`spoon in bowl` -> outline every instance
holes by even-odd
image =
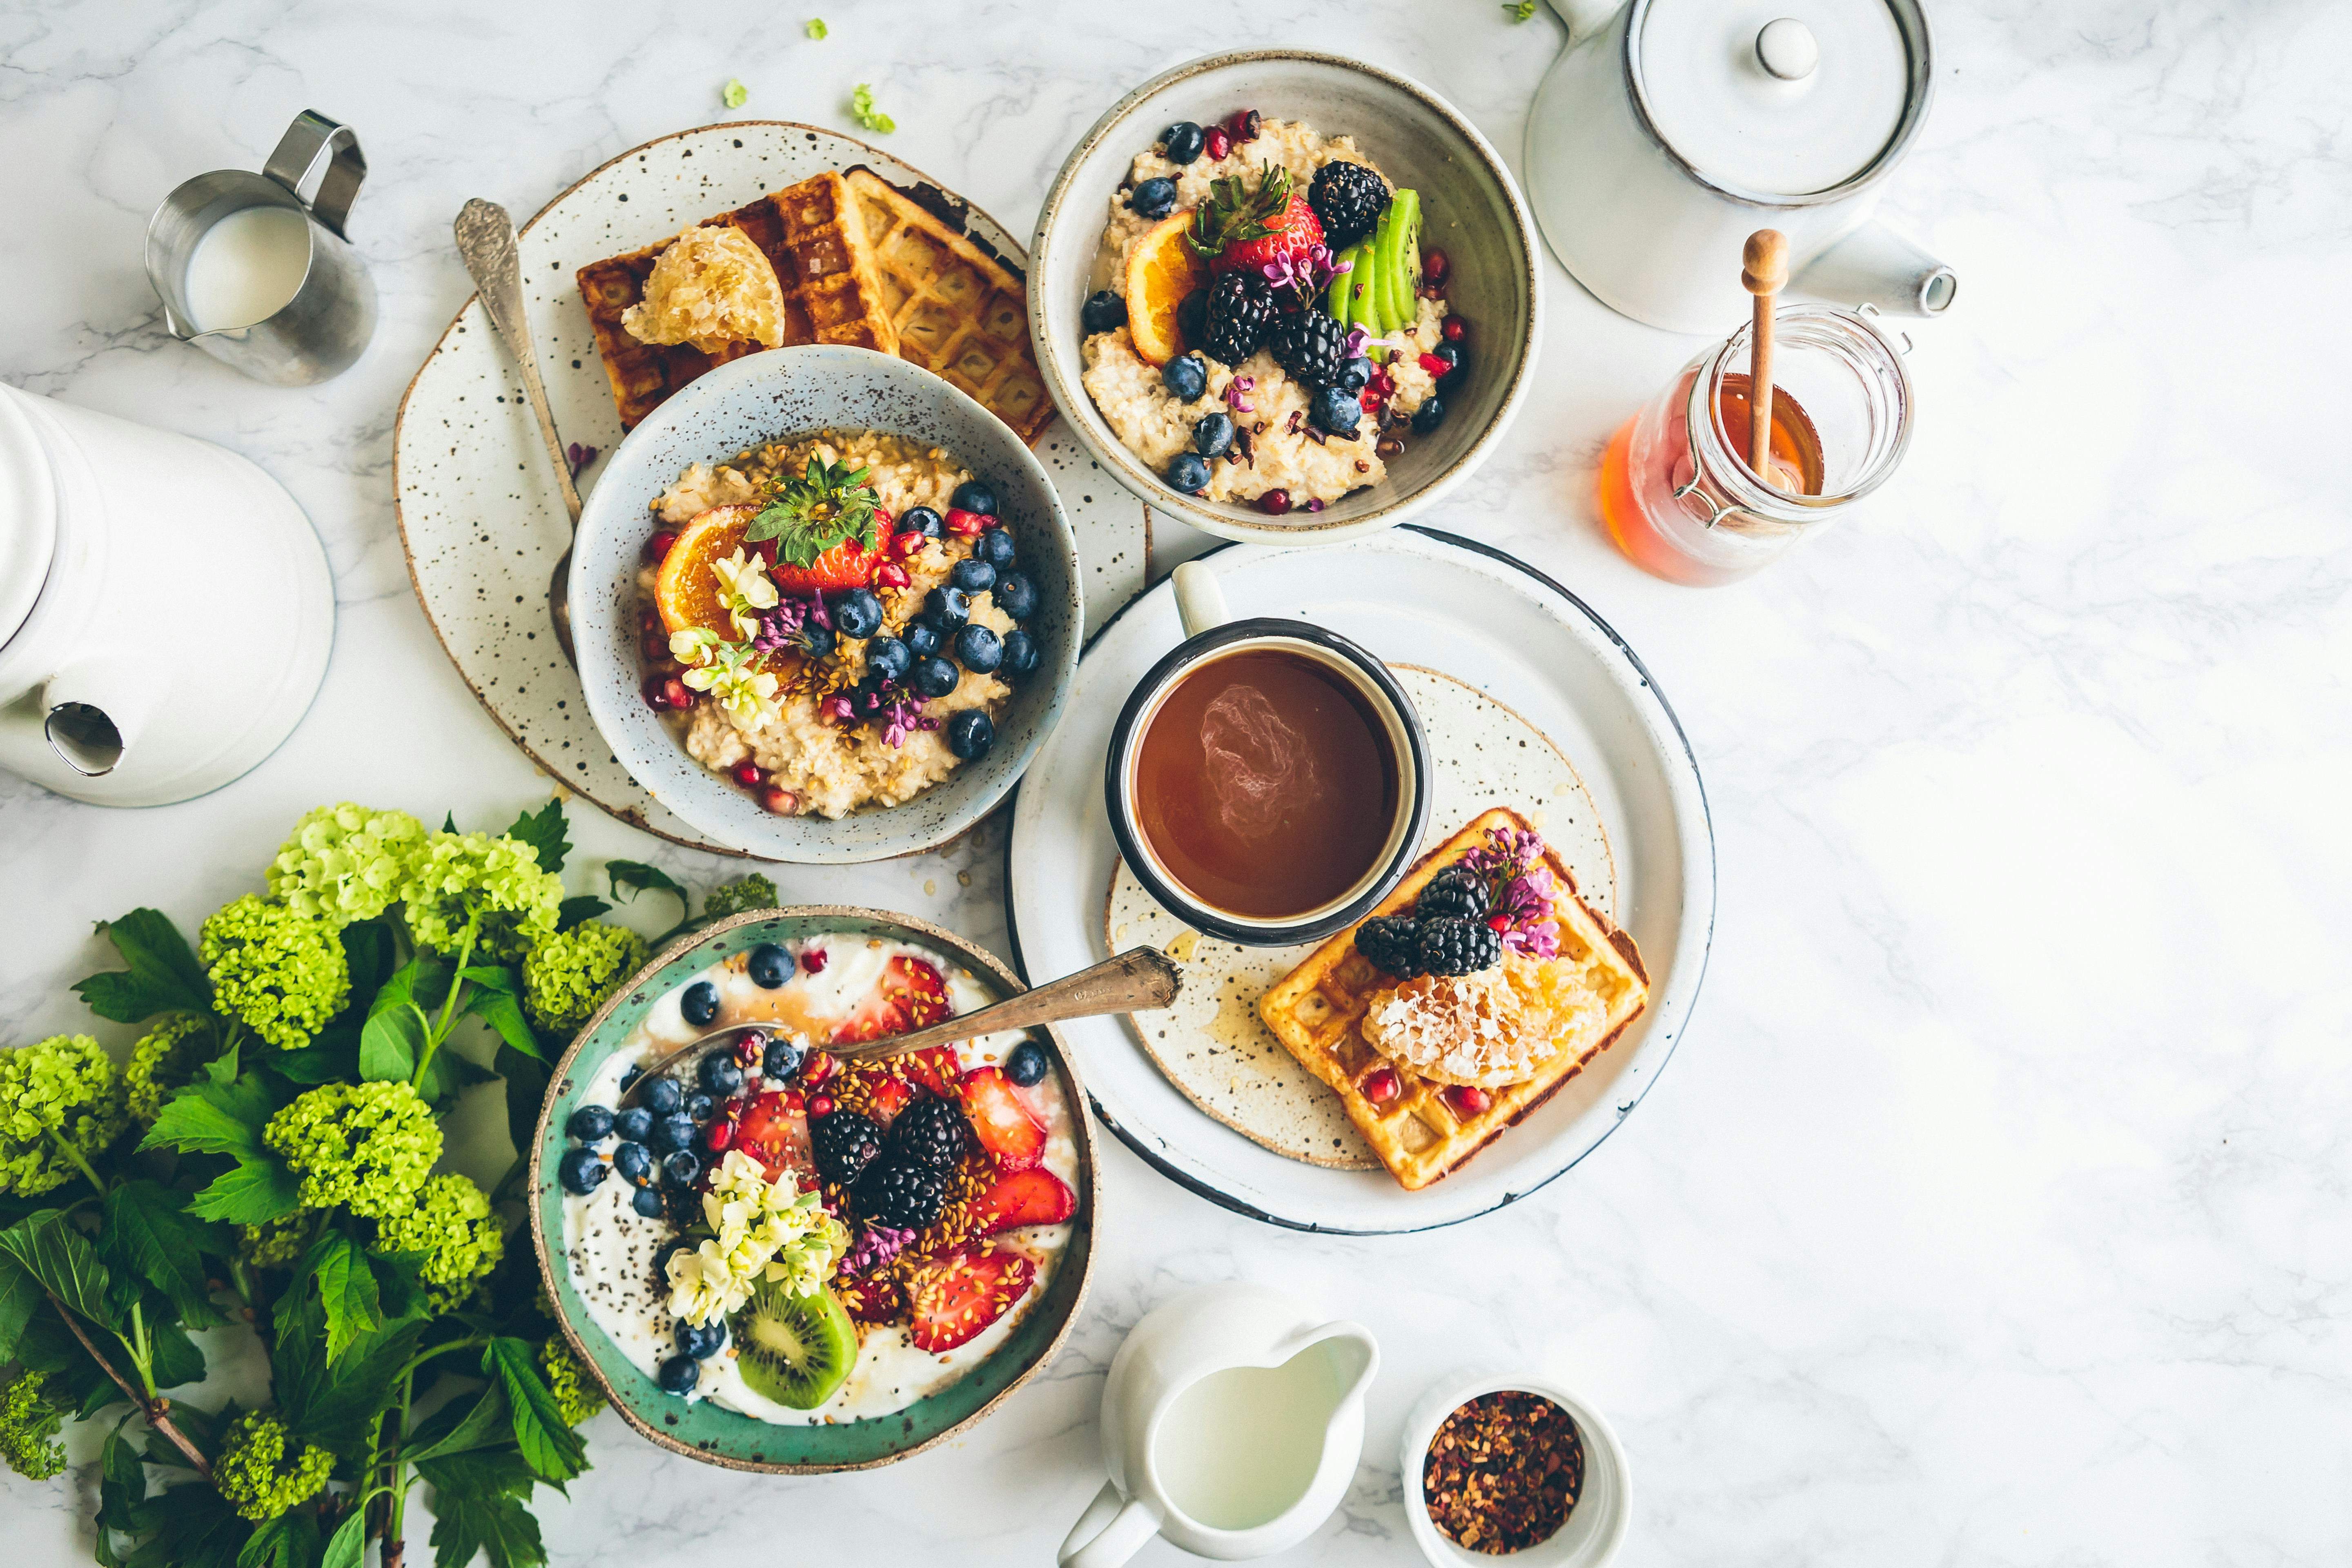
[[[457,247],[496,332],[519,364],[525,390],[552,466],[574,534],[583,510],[564,447],[560,440],[536,361],[522,298],[516,236],[509,213],[498,205],[476,197],[465,203],[453,226]],[[570,542],[553,572],[549,598],[556,640],[565,658],[577,668],[567,603],[572,549]]]

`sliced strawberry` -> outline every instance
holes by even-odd
[[[1072,1218],[1076,1204],[1074,1192],[1049,1170],[1031,1169],[1004,1175],[973,1203],[971,1213],[980,1223],[979,1235],[992,1235],[1030,1226],[1059,1224]]]
[[[1293,191],[1280,212],[1265,220],[1266,231],[1262,237],[1229,243],[1221,254],[1208,263],[1211,270],[1218,272],[1246,268],[1255,272],[1279,259],[1296,261],[1324,241],[1323,229],[1304,195]]]
[[[794,594],[841,590],[870,584],[875,568],[883,557],[878,551],[869,551],[856,539],[847,539],[829,549],[805,567],[777,561],[771,569],[771,575],[781,590]]]
[[[912,1322],[909,1336],[915,1345],[933,1354],[951,1350],[971,1341],[1007,1311],[1028,1291],[1034,1280],[1034,1265],[1024,1255],[990,1249],[958,1249],[916,1268],[907,1284]]]
[[[891,958],[880,981],[835,1030],[835,1044],[871,1040],[906,1032],[943,1021],[952,1014],[940,972],[926,962],[902,955]]]
[[[853,1320],[862,1323],[878,1324],[893,1321],[904,1315],[908,1304],[904,1289],[893,1274],[885,1270],[852,1279],[835,1279],[829,1288]]]
[[[908,1077],[940,1098],[953,1098],[961,1073],[961,1061],[956,1049],[950,1046],[925,1047],[900,1059]]]
[[[981,1068],[964,1076],[957,1089],[978,1142],[994,1159],[1000,1171],[1010,1173],[1030,1170],[1043,1158],[1047,1131],[1031,1111],[1018,1089],[998,1067]]]
[[[771,1091],[753,1097],[736,1127],[736,1146],[761,1163],[771,1182],[790,1169],[805,1186],[814,1187],[817,1182],[806,1116],[788,1101],[787,1092]]]
[[[868,1115],[879,1125],[886,1128],[914,1098],[915,1089],[902,1078],[885,1078],[874,1086],[868,1096]]]

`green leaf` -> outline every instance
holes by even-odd
[[[512,1443],[511,1421],[501,1383],[486,1384],[476,1396],[454,1399],[421,1426],[404,1452],[413,1463],[493,1448],[507,1448]]]
[[[236,1514],[224,1498],[209,1485],[181,1485],[167,1489],[135,1510],[140,1528],[154,1532],[128,1556],[129,1568],[234,1568],[240,1549],[252,1532],[252,1527]]]
[[[175,1010],[210,1016],[211,985],[196,957],[168,918],[153,909],[140,908],[113,921],[100,921],[96,929],[109,938],[129,966],[128,970],[95,974],[77,984],[74,988],[94,1013],[117,1022],[138,1023],[159,1013]]]
[[[522,1340],[501,1336],[493,1339],[484,1353],[484,1373],[499,1377],[505,1386],[518,1447],[528,1466],[544,1481],[560,1482],[580,1474],[585,1468],[583,1441],[564,1421],[553,1395],[541,1377],[531,1348]]]
[[[505,837],[530,846],[536,853],[541,870],[551,873],[560,872],[572,846],[566,833],[567,824],[561,799],[551,796],[537,813],[524,811],[506,831]]]
[[[104,1200],[105,1224],[100,1235],[106,1255],[150,1282],[171,1300],[182,1321],[192,1327],[208,1327],[225,1321],[211,1303],[207,1272],[201,1255],[207,1249],[218,1253],[221,1245],[209,1226],[187,1213],[184,1196],[151,1180],[133,1180],[111,1190]]]
[[[541,1055],[537,1038],[524,1015],[517,996],[509,990],[481,988],[469,992],[465,1002],[465,1013],[478,1017],[494,1029],[509,1047],[531,1056]]]
[[[362,1568],[364,1555],[367,1521],[365,1508],[355,1508],[351,1510],[328,1541],[320,1568]]]
[[[141,1147],[169,1147],[184,1152],[223,1153],[242,1158],[262,1156],[261,1131],[280,1103],[259,1074],[238,1075],[235,1051],[206,1066],[204,1073],[168,1101]]]
[[[138,1514],[148,1495],[142,1457],[138,1446],[123,1436],[120,1423],[106,1437],[100,1454],[100,1504],[95,1518],[94,1556],[103,1568],[122,1568],[122,1560],[115,1553],[113,1537],[116,1531],[139,1532]]]
[[[257,1526],[236,1558],[236,1568],[310,1568],[319,1556],[320,1542],[315,1512],[297,1508]]]
[[[524,1504],[534,1477],[511,1448],[427,1459],[417,1466],[419,1476],[434,1488],[432,1509],[436,1523],[431,1538],[437,1568],[466,1568],[478,1553],[487,1553],[492,1568],[534,1568],[547,1560],[536,1521]]]
[[[36,1310],[45,1302],[39,1280],[15,1257],[0,1253],[0,1365],[16,1361],[18,1344]]]
[[[316,1240],[294,1270],[297,1281],[317,1280],[323,1312],[327,1361],[331,1367],[342,1360],[357,1342],[379,1330],[383,1322],[379,1285],[363,1252],[350,1237],[331,1228]],[[294,1331],[299,1322],[282,1297],[277,1313],[279,1334]],[[309,1288],[306,1282],[296,1287],[306,1297]]]
[[[47,1290],[73,1312],[110,1328],[118,1323],[109,1296],[111,1278],[87,1238],[73,1226],[66,1212],[51,1210],[29,1217],[0,1235],[0,1249],[25,1268]]]
[[[558,931],[570,931],[582,924],[608,911],[612,907],[606,900],[593,895],[584,894],[564,899],[559,906],[558,918]]]
[[[293,1214],[299,1206],[300,1178],[274,1155],[257,1158],[241,1158],[234,1169],[215,1178],[193,1199],[189,1211],[199,1218],[257,1226]]]
[[[519,1155],[528,1157],[551,1079],[551,1070],[544,1059],[502,1046],[495,1058],[496,1069],[504,1081],[508,1132]]]
[[[151,1341],[151,1373],[159,1391],[203,1382],[207,1374],[206,1362],[201,1350],[181,1325],[149,1311]]]
[[[352,1080],[359,1077],[359,1051],[363,1025],[345,1022],[329,1026],[310,1045],[292,1050],[280,1050],[268,1059],[269,1068],[294,1083],[309,1086]]]
[[[459,831],[454,820],[454,813],[445,811],[445,821],[441,831],[454,834]]]
[[[272,1395],[295,1435],[353,1461],[365,1456],[372,1424],[394,1399],[396,1373],[414,1352],[424,1325],[414,1320],[393,1323],[355,1347],[339,1363],[329,1364],[325,1308],[315,1291],[290,1292],[296,1299],[291,1310],[281,1310],[277,1342],[272,1353]]]
[[[380,992],[361,1033],[357,1066],[362,1079],[369,1081],[406,1081],[415,1075],[417,1058],[429,1039],[430,1025],[421,1009],[404,994],[396,997],[389,985]]]
[[[421,1082],[416,1085],[419,1095],[429,1103],[438,1105],[447,1097],[467,1088],[493,1081],[495,1075],[450,1045],[446,1044],[434,1056]]]
[[[351,978],[351,996],[354,1004],[365,1004],[391,974],[397,944],[390,921],[380,918],[349,923],[341,933]]]
[[[616,899],[631,900],[640,891],[650,889],[669,893],[678,900],[682,909],[690,908],[690,895],[687,889],[657,867],[646,863],[623,859],[608,861],[606,868],[611,888]]]

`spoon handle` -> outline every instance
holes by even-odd
[[[1017,994],[973,1013],[889,1038],[826,1048],[844,1059],[890,1058],[932,1046],[971,1039],[981,1036],[1110,1013],[1167,1006],[1181,988],[1181,971],[1166,955],[1152,948],[1136,948],[1080,972]]]
[[[583,509],[559,436],[536,361],[522,297],[516,236],[508,212],[498,205],[476,197],[465,203],[453,226],[457,247],[494,328],[519,365],[526,392],[553,468],[572,525],[576,529]]]

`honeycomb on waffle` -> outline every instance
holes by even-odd
[[[1028,334],[1025,285],[1019,276],[913,198],[861,165],[845,175],[877,268],[900,356],[929,369],[982,403],[1026,441],[1034,443],[1054,414]]]
[[[1260,998],[1260,1016],[1286,1048],[1339,1097],[1350,1121],[1391,1173],[1409,1191],[1427,1186],[1454,1170],[1535,1109],[1613,1042],[1646,1005],[1648,980],[1633,940],[1583,901],[1570,870],[1548,845],[1545,858],[1560,889],[1553,906],[1559,953],[1545,961],[1547,985],[1592,991],[1607,1005],[1605,1026],[1596,1039],[1583,1049],[1558,1049],[1527,1079],[1487,1090],[1485,1109],[1465,1113],[1458,1105],[1475,1097],[1390,1062],[1365,1041],[1360,1026],[1374,994],[1394,984],[1356,951],[1352,926],[1332,938]],[[1517,813],[1498,807],[1483,814],[1423,858],[1372,915],[1408,912],[1424,885],[1440,870],[1483,844],[1492,827],[1532,828]],[[1400,1091],[1386,1103],[1372,1103],[1359,1086],[1379,1067],[1394,1070]]]
[[[886,311],[883,288],[842,175],[828,171],[697,226],[730,226],[746,233],[772,265],[784,297],[780,346],[815,342],[846,344],[895,353],[898,341]],[[667,396],[711,368],[764,347],[753,340],[729,342],[709,354],[689,344],[656,345],[640,342],[624,325],[624,314],[640,302],[656,261],[671,240],[589,264],[576,274],[624,429],[632,429]]]

